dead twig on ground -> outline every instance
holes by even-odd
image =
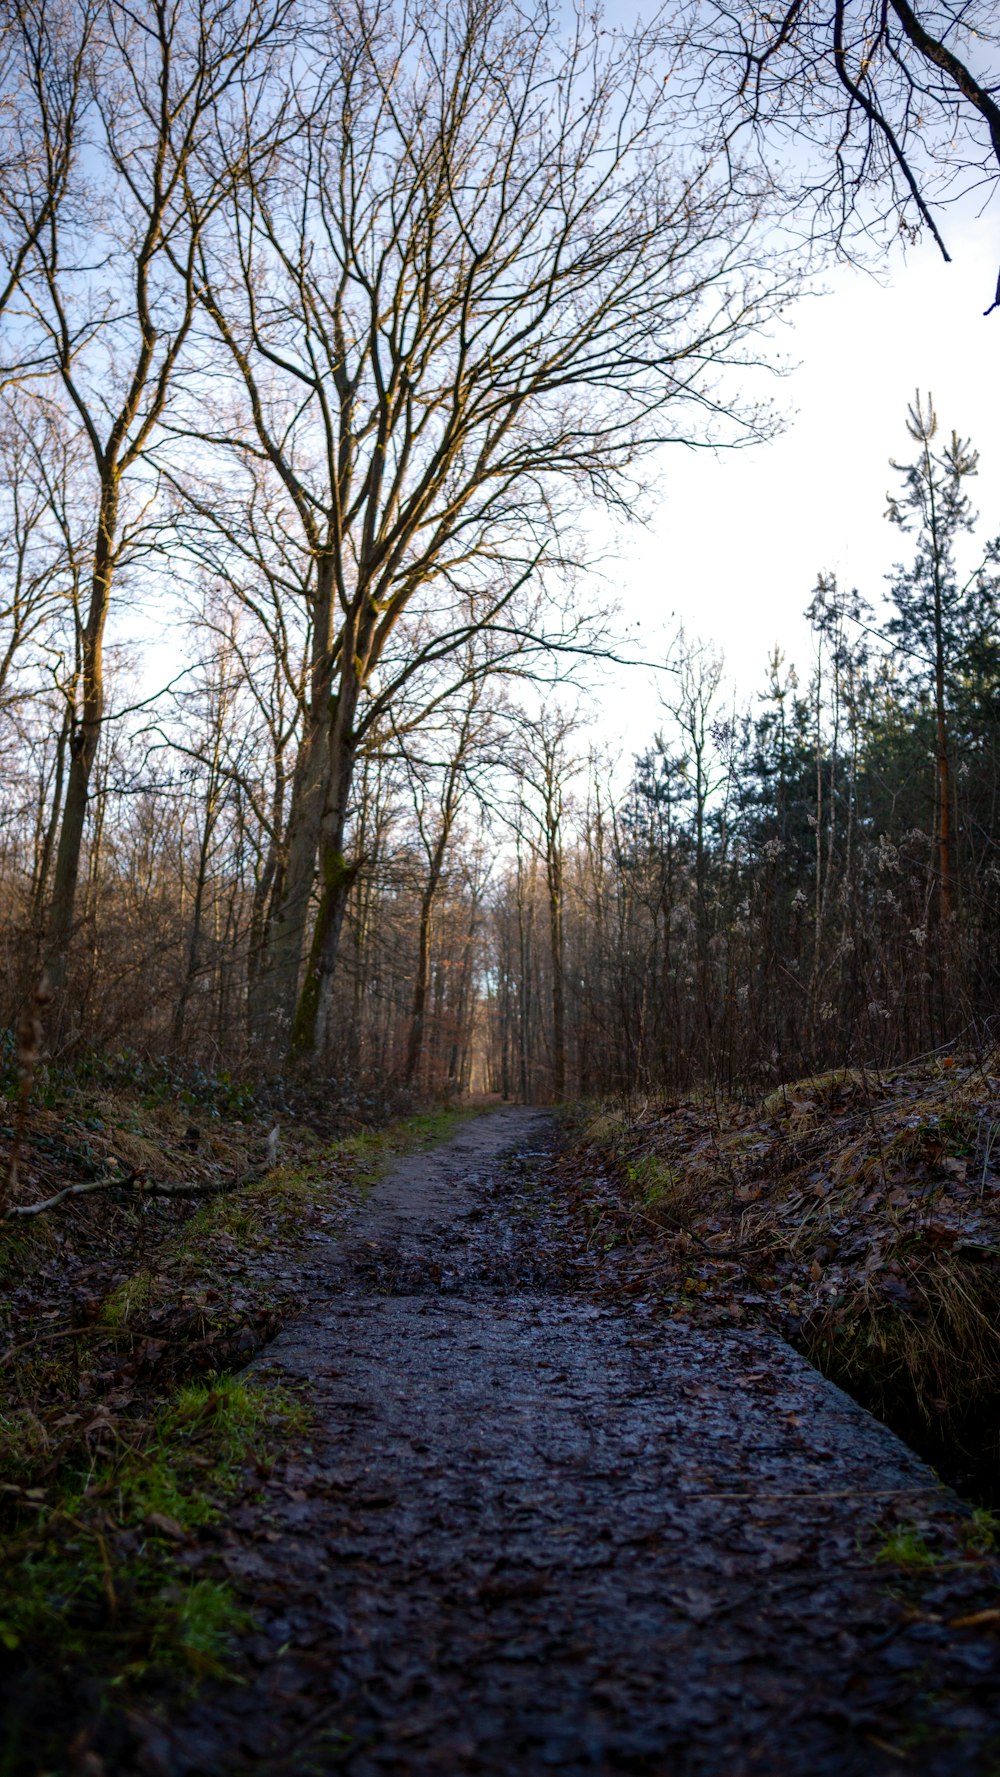
[[[222,1181],[192,1181],[172,1184],[156,1180],[136,1171],[117,1176],[82,1182],[64,1188],[47,1199],[32,1203],[11,1206],[0,1217],[0,1222],[18,1217],[33,1217],[51,1210],[69,1199],[108,1189],[137,1187],[144,1194],[171,1197],[206,1195],[219,1195],[260,1181],[270,1169],[266,1168],[258,1173],[247,1174]]]

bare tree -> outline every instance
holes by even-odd
[[[87,0],[74,0],[61,19],[81,85],[64,98],[65,73],[57,57],[40,54],[33,14],[19,20],[19,94],[28,111],[43,180],[60,182],[36,200],[43,215],[25,254],[11,263],[25,320],[89,447],[93,509],[89,596],[80,634],[79,703],[73,714],[69,765],[55,862],[46,964],[54,986],[63,981],[73,927],[90,782],[105,717],[104,639],[114,583],[154,491],[143,460],[164,413],[194,316],[197,242],[207,216],[232,182],[227,168],[207,170],[203,152],[210,120],[217,139],[219,109],[239,73],[241,101],[253,92],[248,66],[280,15],[254,0],[146,0],[138,7],[107,6],[93,12]],[[86,100],[87,146],[67,138],[67,117],[79,115]]]
[[[59,217],[69,194],[72,174],[78,156],[81,121],[86,109],[98,7],[90,0],[66,8],[59,0],[11,0],[0,16],[0,319],[12,309],[23,275],[41,241]],[[34,341],[16,324],[4,344],[10,362],[0,364],[0,377],[14,379],[32,364]]]
[[[501,0],[390,9],[348,0],[331,9],[297,128],[201,245],[200,282],[206,310],[245,386],[249,422],[236,447],[244,460],[265,459],[281,483],[310,563],[313,653],[310,711],[296,774],[283,891],[271,929],[268,975],[271,1036],[308,1055],[320,1044],[351,871],[343,852],[363,699],[402,615],[420,603],[434,617],[429,649],[462,647],[472,628],[511,622],[511,599],[540,560],[558,556],[566,512],[586,496],[628,507],[638,459],[657,442],[720,433],[732,416],[714,378],[719,367],[742,357],[752,330],[776,307],[783,277],[761,262],[758,202],[678,139],[679,115],[644,38],[618,40],[580,18],[564,43],[543,8],[519,10]],[[317,854],[321,886],[314,941],[299,987]],[[743,436],[765,429],[760,412],[742,412]],[[230,447],[229,414],[213,438]]]
[[[248,1009],[251,1031],[266,1025],[266,1005],[259,1004],[275,911],[281,904],[287,867],[289,799],[295,805],[295,753],[298,746],[300,773],[304,748],[302,738],[314,723],[313,624],[315,613],[315,576],[311,561],[287,526],[287,511],[266,465],[251,460],[237,486],[220,487],[217,482],[167,470],[176,497],[171,529],[161,539],[162,556],[176,560],[178,535],[197,570],[197,624],[237,650],[245,689],[256,710],[250,721],[258,734],[249,773],[231,759],[228,770],[236,772],[256,830],[265,838],[256,878],[249,956]],[[238,606],[242,618],[234,625],[231,614]]]
[[[579,725],[578,716],[555,708],[547,708],[536,714],[526,714],[521,723],[521,742],[515,762],[518,790],[515,818],[519,840],[527,843],[544,871],[545,895],[548,920],[550,977],[552,1092],[558,1102],[566,1096],[567,1061],[565,942],[564,836],[565,790],[567,782],[580,768],[580,761],[572,757],[568,744]]]
[[[483,672],[469,672],[461,707],[455,711],[445,706],[441,713],[449,731],[444,740],[444,758],[435,759],[434,736],[430,736],[432,757],[416,757],[405,749],[415,822],[427,866],[420,894],[417,954],[404,1074],[408,1086],[417,1078],[423,1047],[431,964],[431,950],[434,908],[455,826],[476,763],[485,762],[485,749],[495,742],[494,710],[486,697]]]
[[[818,216],[821,230],[843,245],[853,224],[882,224],[904,234],[928,230],[947,261],[949,256],[935,212],[946,202],[974,189],[984,206],[1000,179],[1000,114],[995,67],[988,61],[998,42],[996,10],[985,0],[834,0],[829,7],[816,0],[793,0],[773,10],[761,0],[737,8],[728,0],[695,0],[689,18],[699,80],[710,70],[706,94],[730,144],[753,136],[771,168],[789,142],[799,199]],[[987,313],[1000,304],[1000,273],[995,294]]]
[[[179,1047],[182,1041],[189,1002],[197,985],[200,969],[209,871],[217,837],[217,830],[227,787],[227,729],[234,719],[239,686],[239,657],[234,629],[217,635],[214,656],[208,661],[202,684],[185,694],[185,703],[199,702],[201,706],[204,731],[197,752],[202,779],[199,814],[200,819],[186,957],[172,1024],[172,1041]]]
[[[20,755],[33,757],[37,774],[34,792],[35,826],[28,914],[32,935],[31,966],[42,927],[44,904],[61,805],[79,663],[80,593],[85,573],[85,504],[78,499],[82,454],[79,439],[50,401],[7,388],[0,407],[0,757],[10,803]]]
[[[723,681],[724,659],[721,653],[703,642],[690,640],[682,629],[676,641],[675,663],[677,674],[676,686],[662,695],[662,702],[672,716],[681,739],[677,768],[690,793],[693,817],[695,921],[698,975],[703,983],[709,942],[708,871],[708,825],[713,797],[725,781],[727,771],[714,746],[712,728],[718,717],[718,694]]]
[[[75,484],[81,469],[80,442],[49,403],[20,396],[3,400],[0,410],[0,710],[9,716],[22,697],[20,681],[26,673],[31,683],[25,695],[33,699],[41,682],[63,690],[72,674],[73,634],[82,568],[81,512]]]

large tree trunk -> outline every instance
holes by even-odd
[[[305,1061],[330,1052],[333,1045],[332,1013],[332,990],[344,917],[351,889],[357,874],[358,862],[348,863],[337,843],[320,843],[320,898],[309,956],[291,1033],[290,1054],[293,1060]]]
[[[310,702],[293,777],[282,878],[268,926],[263,954],[254,976],[249,1009],[252,1037],[263,1048],[274,1056],[287,1049],[295,1026],[301,968],[329,781],[331,733],[338,717],[331,701],[333,677],[332,634],[334,587],[332,564],[319,563],[314,611]]]
[[[328,717],[321,728],[312,724],[302,740],[293,780],[286,841],[283,877],[268,929],[265,950],[254,980],[250,1009],[252,1037],[264,1050],[275,1055],[286,1049],[295,1016],[301,965],[311,901],[327,783]]]
[[[306,1060],[329,1054],[334,1046],[331,1022],[333,987],[344,915],[361,860],[348,863],[343,852],[357,752],[354,722],[361,685],[354,667],[354,649],[346,639],[342,647],[341,684],[332,706],[327,767],[327,791],[319,838],[320,898],[307,965],[291,1028],[290,1053],[295,1060]]]
[[[32,890],[32,925],[36,937],[44,928],[44,911],[53,850],[56,842],[62,804],[66,757],[72,730],[72,705],[67,703],[57,743],[51,805],[47,821],[45,821]]]
[[[285,777],[282,757],[279,751],[276,760],[271,806],[271,825],[266,852],[252,898],[247,961],[247,1021],[251,1039],[263,1021],[263,1008],[260,1004],[258,990],[272,923],[282,879],[283,849],[284,836],[281,831],[284,817]]]
[[[82,714],[70,740],[70,763],[54,870],[52,896],[47,927],[45,966],[52,989],[59,990],[64,984],[74,923],[77,892],[91,776],[100,740],[104,708],[103,639],[114,573],[119,489],[116,475],[110,474],[102,486],[88,616],[81,640]]]

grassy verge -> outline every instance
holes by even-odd
[[[588,1199],[582,1206],[598,1239],[651,1242],[675,1313],[729,1325],[763,1316],[824,1370],[959,1484],[993,1502],[1000,1496],[1000,1109],[1000,1078],[987,1067],[959,1065],[949,1058],[878,1077],[845,1070],[791,1083],[756,1107],[697,1101],[596,1115],[580,1135],[581,1152],[590,1156]]]
[[[446,1138],[462,1112],[434,1111],[333,1135],[311,1123],[282,1120],[279,1164],[261,1168],[271,1114],[251,1116],[247,1096],[230,1083],[206,1105],[116,1080],[53,1094],[32,1113],[22,1169],[24,1201],[40,1200],[74,1179],[138,1169],[151,1180],[204,1182],[207,1196],[159,1197],[131,1185],[70,1199],[44,1216],[0,1223],[0,1532],[5,1540],[0,1595],[0,1776],[82,1769],[89,1727],[100,1712],[120,1715],[148,1685],[189,1685],[205,1674],[225,1672],[230,1639],[246,1620],[218,1558],[227,1512],[261,1467],[304,1432],[303,1409],[287,1395],[232,1375],[301,1305],[301,1264],[317,1238],[331,1237],[395,1154]]]
[[[193,1576],[178,1585],[172,1553],[222,1516],[227,1501],[243,1482],[248,1449],[260,1459],[267,1443],[305,1428],[305,1410],[286,1394],[238,1379],[221,1377],[182,1388],[131,1443],[123,1437],[115,1454],[87,1468],[65,1467],[44,1510],[32,1513],[32,1488],[22,1493],[0,1583],[0,1642],[9,1653],[19,1649],[49,1659],[95,1658],[103,1648],[119,1676],[143,1673],[154,1658],[202,1669],[222,1664],[228,1620],[225,1588]]]
[[[290,1306],[300,1300],[294,1278],[289,1292],[287,1273],[305,1236],[321,1230],[336,1234],[346,1208],[373,1184],[397,1154],[444,1140],[464,1113],[440,1109],[395,1121],[383,1129],[362,1132],[313,1147],[300,1135],[296,1159],[203,1204],[161,1243],[152,1259],[117,1283],[103,1300],[98,1317],[102,1332],[115,1336],[121,1347],[155,1360],[161,1368],[170,1361],[165,1348],[170,1339],[185,1345],[185,1363],[244,1360],[279,1327]]]
[[[232,1637],[246,1625],[246,1614],[216,1563],[211,1533],[236,1493],[247,1487],[247,1452],[253,1452],[255,1467],[265,1468],[269,1450],[306,1430],[307,1416],[298,1401],[280,1391],[227,1377],[183,1388],[148,1424],[120,1438],[116,1452],[85,1468],[67,1463],[43,1502],[24,1489],[11,1513],[0,1585],[0,1693],[4,1725],[0,1772],[65,1769],[68,1724],[78,1721],[77,1745],[86,1742],[87,1718],[113,1700],[124,1706],[150,1678],[182,1685],[204,1675],[227,1673]]]

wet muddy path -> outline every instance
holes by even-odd
[[[221,1560],[255,1614],[241,1686],[209,1689],[186,1719],[135,1719],[130,1769],[176,1777],[219,1772],[407,1774],[642,1772],[737,1777],[742,1773],[985,1773],[998,1769],[996,1628],[949,1626],[983,1607],[984,1569],[952,1557],[904,1577],[873,1558],[895,1524],[933,1549],[955,1520],[955,1501],[913,1455],[769,1332],[688,1328],[650,1318],[600,1287],[594,1257],[548,1196],[542,1151],[552,1132],[543,1114],[511,1108],[470,1121],[446,1147],[395,1166],[335,1248],[302,1318],[257,1360],[263,1375],[305,1383],[316,1421],[306,1447],[290,1454],[229,1522]]]

